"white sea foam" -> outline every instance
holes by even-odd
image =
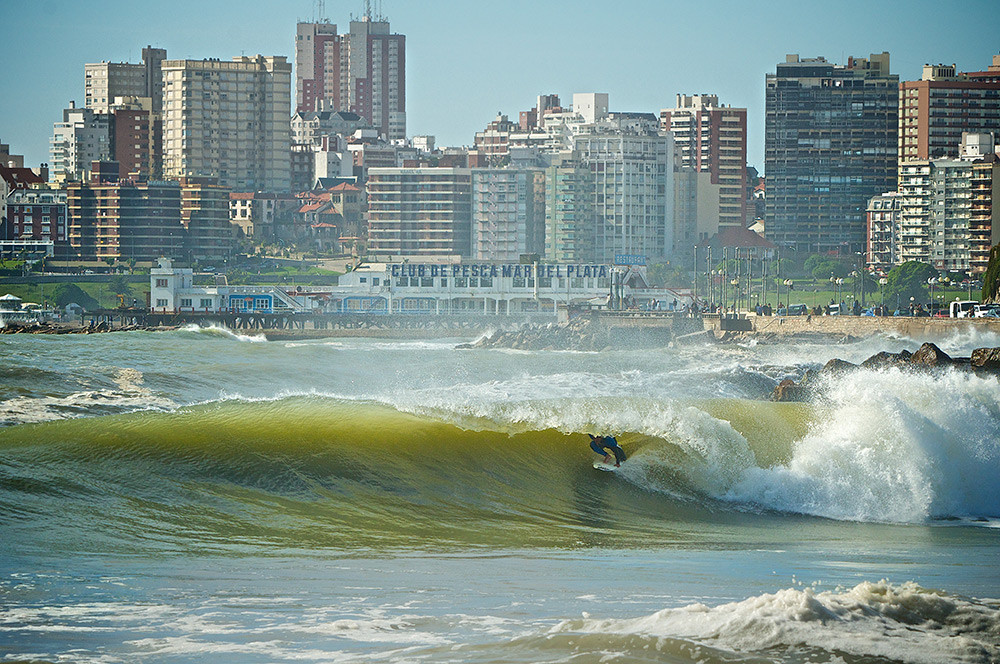
[[[258,335],[251,335],[240,333],[218,324],[213,324],[202,326],[195,324],[189,324],[179,328],[185,332],[190,332],[232,339],[243,342],[252,343],[263,343],[267,341],[266,337],[262,334]]]
[[[828,401],[820,406],[814,427],[797,445],[789,464],[772,468],[751,467],[720,497],[741,502],[752,502],[771,508],[852,520],[914,522],[936,517],[957,516],[996,517],[1000,512],[1000,405],[996,379],[951,372],[936,376],[893,371],[856,372],[837,379],[828,391]]]
[[[126,367],[117,369],[112,378],[118,389],[89,390],[76,392],[63,396],[17,397],[0,402],[0,424],[15,424],[36,423],[92,415],[96,412],[122,412],[140,410],[168,410],[177,406],[172,400],[158,395],[143,385],[144,377],[141,371]]]
[[[857,657],[873,657],[924,664],[996,661],[1000,654],[996,636],[1000,628],[1000,610],[994,602],[977,601],[928,590],[910,582],[896,585],[883,581],[876,583],[865,582],[846,590],[818,592],[810,588],[790,588],[715,607],[698,604],[662,611],[637,619],[615,620],[586,619],[561,622],[550,633],[595,633],[615,636],[630,635],[685,639],[746,654],[757,653],[782,661],[783,652],[810,648]]]

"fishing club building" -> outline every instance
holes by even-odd
[[[192,269],[173,266],[170,260],[161,259],[159,266],[151,271],[150,310],[159,313],[283,313],[473,315],[514,315],[547,314],[555,316],[559,308],[571,305],[620,308],[640,298],[647,302],[659,298],[672,298],[686,304],[684,295],[673,291],[652,291],[645,288],[644,268],[584,263],[570,263],[408,262],[363,263],[340,277],[336,287],[229,286],[222,277],[212,286],[194,286]]]

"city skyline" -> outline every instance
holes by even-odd
[[[569,4],[512,2],[500,13],[493,8],[448,0],[418,7],[397,2],[382,2],[381,10],[396,32],[407,36],[407,135],[435,135],[439,146],[471,145],[475,134],[500,112],[512,116],[531,107],[538,94],[556,93],[567,99],[575,92],[608,92],[611,110],[654,112],[673,106],[676,94],[714,94],[722,104],[748,108],[748,163],[763,170],[765,76],[791,52],[806,57],[823,56],[837,64],[885,50],[891,54],[891,71],[903,81],[919,79],[923,64],[956,64],[959,70],[985,70],[998,47],[987,31],[967,29],[998,22],[1000,5],[986,0],[961,3],[961,13],[941,14],[939,3],[912,2],[901,12],[888,3],[845,2],[834,10],[788,2],[772,3],[762,11],[747,3],[718,2],[702,6],[633,0],[600,10],[580,11]],[[88,7],[47,2],[24,5],[6,19],[9,38],[0,47],[5,66],[0,71],[4,102],[0,107],[0,138],[32,165],[51,161],[48,147],[53,125],[71,100],[84,105],[84,64],[103,61],[136,62],[147,45],[166,49],[170,59],[234,58],[243,55],[282,55],[294,60],[296,22],[315,19],[315,2],[300,0],[276,11],[260,3],[219,2],[208,5],[185,0],[164,7],[114,1],[101,5],[101,14]],[[363,13],[362,2],[326,3],[325,19],[340,26]],[[824,34],[814,34],[814,25],[822,25]],[[886,20],[893,20],[891,35],[885,28]]]

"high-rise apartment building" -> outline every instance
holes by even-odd
[[[970,232],[972,212],[972,193],[973,171],[971,161],[955,158],[905,162],[900,168],[899,194],[902,198],[898,242],[897,262],[917,261],[929,264],[939,270],[962,271],[971,269]]]
[[[747,144],[747,109],[720,106],[717,95],[677,95],[675,108],[660,110],[660,124],[662,131],[670,131],[674,137],[680,167],[711,174],[711,183],[719,186],[719,226],[746,228],[746,166]]]
[[[539,209],[537,192],[545,184],[540,171],[505,169],[472,169],[472,256],[479,260],[514,262],[524,253],[541,253],[544,248],[544,209]]]
[[[981,272],[986,270],[991,247],[1000,241],[1000,219],[995,202],[1000,200],[1000,156],[994,151],[994,137],[990,134],[963,133],[956,158],[925,160],[911,160],[900,162],[898,192],[900,202],[899,221],[895,243],[898,248],[895,262],[918,261],[927,263],[940,270]]]
[[[884,52],[866,59],[850,57],[846,65],[836,65],[821,58],[803,59],[791,54],[766,79],[765,164],[768,194],[766,238],[779,245],[810,253],[830,251],[852,254],[864,250],[866,230],[865,209],[872,196],[896,189],[899,76],[889,73],[889,54]]]
[[[186,255],[195,260],[216,260],[228,258],[235,247],[235,228],[229,219],[229,208],[230,192],[227,188],[220,186],[214,178],[185,177],[180,179],[181,197],[180,220],[185,230],[184,245]]]
[[[138,64],[105,62],[85,64],[85,107],[97,113],[108,114],[116,97],[147,97],[152,100],[153,110],[158,113],[162,108],[162,81],[161,64],[166,58],[166,49],[147,47],[142,50],[143,62]]]
[[[368,170],[369,250],[373,254],[396,256],[470,256],[472,252],[471,239],[471,171],[463,168],[372,168]]]
[[[231,62],[214,59],[202,60],[167,60],[162,63],[164,82],[164,145],[163,169],[165,177],[176,178],[188,176],[217,178],[221,186],[244,191],[289,191],[291,185],[289,108],[291,89],[291,66],[283,56],[266,57],[258,55],[253,57],[237,57]]]
[[[99,161],[108,161],[111,157],[112,144],[111,133],[111,115],[96,112],[88,108],[77,108],[74,102],[70,102],[70,108],[64,109],[62,122],[54,123],[53,137],[50,142],[51,168],[52,179],[56,182],[79,181],[86,179],[92,162]]]
[[[924,65],[921,81],[905,81],[900,84],[898,133],[899,137],[898,157],[900,162],[941,158],[951,155],[964,132],[989,132],[1000,133],[1000,55],[996,55],[987,71],[957,73],[955,65]]]
[[[970,185],[971,199],[971,210],[969,224],[969,264],[972,272],[980,274],[987,270],[991,248],[1000,243],[1000,154],[994,153],[972,162],[972,180]]]
[[[930,263],[930,239],[931,165],[928,160],[902,162],[899,167],[898,184],[898,192],[901,198],[900,205],[898,233],[895,258],[898,264],[910,261]]]
[[[296,112],[306,112],[320,110],[348,111],[358,114],[390,140],[406,138],[405,91],[405,35],[391,33],[388,21],[370,14],[357,21],[351,21],[349,33],[338,34],[336,25],[328,23],[299,23],[297,27],[296,50]]]
[[[295,67],[296,71],[296,113],[305,113],[321,110],[341,110],[340,89],[340,37],[335,24],[321,23],[297,23]]]
[[[595,225],[594,208],[594,176],[590,169],[571,154],[555,161],[545,172],[545,257],[551,261],[567,263],[591,261],[594,254],[594,230]]]
[[[865,264],[868,268],[882,273],[886,273],[899,263],[896,244],[899,238],[900,218],[902,207],[902,195],[898,192],[887,192],[871,198],[866,209],[867,217],[867,242]]]
[[[594,260],[612,262],[618,254],[645,255],[653,263],[672,258],[674,185],[673,180],[674,144],[670,134],[628,132],[609,128],[594,127],[593,133],[580,133],[573,142],[581,162],[591,169],[594,179]],[[652,114],[645,114],[655,128],[657,120]]]
[[[68,237],[71,250],[75,257],[92,260],[116,259],[155,260],[158,256],[176,257],[182,253],[184,229],[180,219],[180,187],[177,182],[140,182],[119,179],[118,165],[112,161],[91,165],[89,182],[72,182],[66,187],[69,213]]]
[[[111,146],[112,160],[119,162],[120,172],[125,175],[157,179],[161,177],[162,154],[162,116],[153,110],[152,101],[149,97],[122,98],[118,97],[110,108],[111,122]]]

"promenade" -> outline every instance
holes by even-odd
[[[822,316],[758,316],[751,314],[746,317],[752,329],[746,335],[757,335],[792,336],[806,333],[860,337],[876,334],[888,334],[923,340],[941,339],[963,332],[985,332],[990,331],[1000,334],[1000,319],[984,318],[964,318],[960,319],[921,317]],[[706,329],[720,330],[720,319],[705,317],[704,322]]]

